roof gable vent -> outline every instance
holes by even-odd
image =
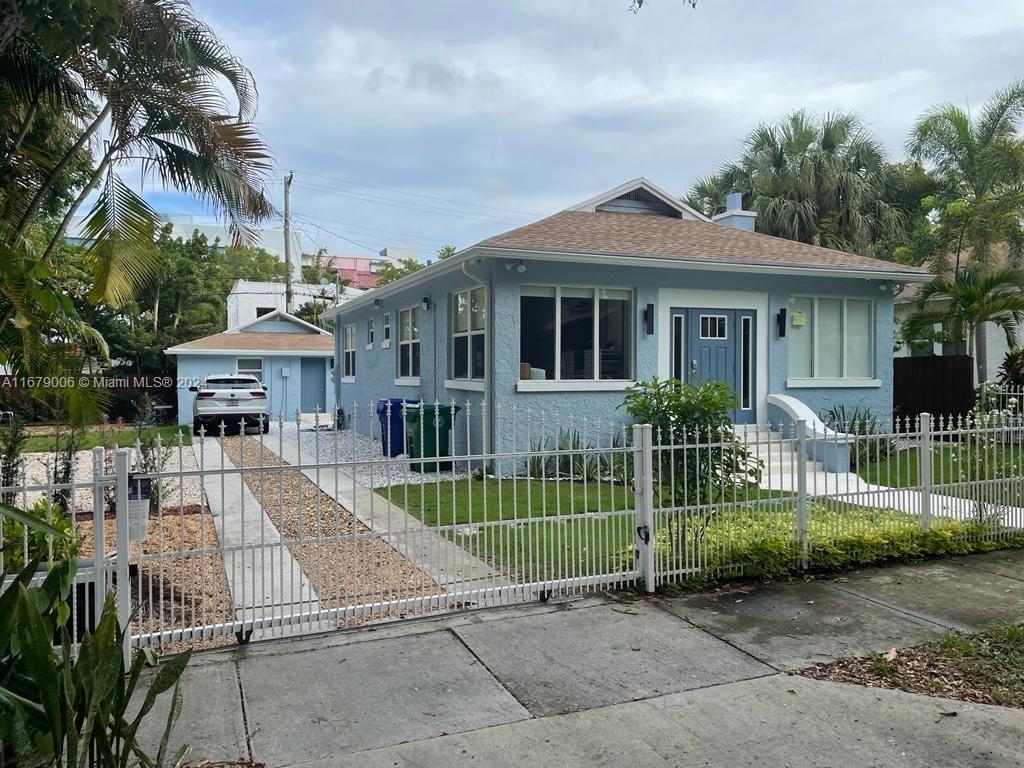
[[[600,212],[634,213],[672,216],[678,218],[679,212],[643,188],[635,188],[595,207],[595,211]]]

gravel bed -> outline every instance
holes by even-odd
[[[379,441],[353,430],[318,429],[304,424],[299,427],[294,423],[286,423],[280,428],[274,423],[265,439],[265,446],[274,451],[279,439],[294,444],[298,443],[305,454],[319,463],[358,461],[375,461],[373,465],[361,465],[346,468],[362,486],[374,488],[409,484],[430,483],[469,476],[464,467],[455,466],[454,471],[423,473],[411,470],[407,458],[384,459]]]
[[[183,484],[174,478],[167,478],[161,482],[160,490],[167,505],[186,507],[203,503],[201,484],[194,478],[187,479]],[[22,482],[26,486],[45,485],[52,474],[54,465],[54,454],[49,452],[37,453],[22,454],[23,463]],[[165,474],[191,470],[198,468],[191,446],[166,448],[166,462],[162,470]],[[91,450],[75,452],[72,476],[76,483],[91,483],[93,474],[93,462]],[[74,499],[74,510],[79,513],[93,510],[93,493],[90,487],[75,490]],[[45,491],[18,493],[15,503],[21,506],[30,507],[45,495]],[[105,474],[114,474],[114,452],[109,450],[105,454]]]
[[[323,541],[313,544],[301,544],[297,541],[369,532],[368,528],[298,471],[286,470],[243,474],[246,484],[262,505],[267,516],[278,529],[290,551],[312,583],[323,608],[335,608],[439,593],[438,587],[408,560],[379,538],[342,542]],[[233,437],[222,440],[223,451],[235,465],[279,465],[283,463],[267,442],[262,448],[258,437],[246,436],[243,441]]]
[[[141,562],[131,580],[132,607],[140,607],[133,631],[144,633],[233,621],[233,604],[220,553],[208,551],[220,545],[213,517],[206,506],[193,505],[184,508],[166,507],[158,514],[152,512],[147,537],[141,545],[142,553],[178,553],[157,560]],[[76,520],[80,557],[91,557],[94,551],[94,521],[90,513]],[[165,644],[161,649],[167,653],[186,646],[202,648],[233,644],[235,640],[233,634],[184,643]],[[105,551],[108,555],[116,550],[116,525],[111,514],[105,518],[104,535]],[[140,544],[133,544],[133,553],[138,555]]]

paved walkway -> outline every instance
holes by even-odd
[[[858,572],[831,581],[795,582],[762,589],[629,601],[598,597],[571,603],[502,608],[263,643],[197,655],[185,676],[183,713],[176,737],[194,745],[193,760],[252,757],[271,766],[481,766],[757,766],[986,766],[1020,766],[1024,752],[1023,711],[794,677],[783,672],[845,655],[877,652],[938,636],[948,628],[974,628],[997,618],[1024,620],[1024,549]],[[162,723],[159,709],[148,721],[152,740]]]
[[[390,500],[383,498],[371,489],[361,484],[343,467],[324,466],[289,439],[268,439],[264,446],[275,453],[281,452],[281,458],[289,464],[309,466],[301,473],[371,530],[381,534],[387,543],[411,562],[437,585],[450,592],[466,592],[480,590],[494,590],[497,594],[511,583],[484,561],[476,557],[447,537],[433,530]]]
[[[202,485],[217,531],[221,546],[230,549],[223,554],[224,569],[232,597],[235,620],[248,622],[292,616],[311,616],[319,611],[319,599],[310,581],[283,541],[279,531],[248,487],[239,473],[219,473],[203,475]],[[237,469],[223,452],[219,440],[213,437],[194,438],[193,447],[198,465],[206,470]],[[310,630],[310,621],[304,621],[303,625],[269,626],[254,630],[251,639],[258,640]]]

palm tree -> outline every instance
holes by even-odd
[[[943,103],[929,109],[915,124],[907,143],[907,150],[914,159],[931,164],[942,189],[934,201],[938,211],[938,226],[934,227],[932,267],[937,273],[948,268],[947,261],[952,256],[953,280],[957,279],[968,252],[968,262],[976,268],[992,268],[997,245],[1005,244],[1012,262],[1019,263],[1024,256],[1024,228],[1020,213],[1024,172],[1024,145],[1017,133],[1024,111],[1024,81],[1018,81],[995,93],[975,118],[955,104]],[[983,323],[977,330],[979,355],[984,356],[986,328]]]
[[[262,190],[270,156],[252,123],[257,97],[251,74],[227,49],[208,26],[197,20],[185,0],[116,0],[118,22],[101,45],[72,44],[58,56],[30,35],[20,35],[0,52],[4,74],[0,82],[0,106],[5,118],[0,129],[0,362],[26,373],[48,366],[47,343],[98,341],[47,279],[57,245],[62,242],[71,219],[88,196],[99,189],[82,234],[89,244],[84,254],[94,278],[91,300],[119,304],[127,301],[155,269],[157,251],[152,247],[158,218],[148,204],[118,176],[118,167],[130,163],[165,186],[188,192],[206,201],[226,218],[237,242],[253,239],[256,225],[274,211]],[[40,241],[40,216],[62,199],[57,222]],[[60,141],[32,135],[41,120]],[[68,175],[85,157],[85,170],[69,188]],[[103,146],[98,157],[89,158],[92,146]]]
[[[931,337],[935,325],[942,324],[946,332],[967,340],[968,354],[975,359],[978,381],[983,381],[987,367],[985,340],[982,330],[986,323],[993,323],[1004,331],[1010,350],[1017,345],[1019,327],[1024,323],[1024,271],[1016,268],[1005,268],[993,271],[977,266],[971,266],[963,269],[953,276],[941,275],[921,287],[914,300],[913,308],[902,324],[903,339],[912,340]]]
[[[875,241],[899,230],[900,214],[886,202],[886,193],[895,181],[880,144],[870,135],[856,115],[831,112],[818,121],[802,109],[792,113],[779,123],[761,124],[747,136],[740,158],[695,184],[687,201],[710,216],[723,210],[726,194],[736,191],[743,193],[744,207],[757,211],[757,231],[810,244],[869,254]]]

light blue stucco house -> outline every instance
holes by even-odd
[[[333,360],[333,339],[330,333],[281,310],[274,310],[253,320],[225,331],[181,344],[164,350],[165,354],[176,356],[177,376],[178,423],[192,424],[192,405],[195,394],[187,389],[192,384],[198,385],[205,377],[220,374],[254,374],[266,386],[270,412],[275,419],[280,412],[286,420],[293,419],[296,412],[332,414],[334,409]]]
[[[740,195],[730,195],[728,210],[710,220],[642,177],[539,221],[486,240],[327,312],[336,322],[336,396],[339,407],[365,410],[376,398],[401,397],[443,402],[516,404],[551,413],[621,417],[622,392],[635,381],[657,377],[725,380],[741,402],[733,417],[737,423],[764,424],[779,417],[769,412],[769,394],[792,396],[817,414],[838,403],[869,407],[880,417],[890,414],[892,402],[893,299],[904,284],[930,279],[924,270],[754,233],[755,213],[741,210]],[[490,408],[489,423],[469,437],[473,452],[511,444],[511,423],[499,423]],[[372,419],[358,418],[357,428],[364,431]]]

